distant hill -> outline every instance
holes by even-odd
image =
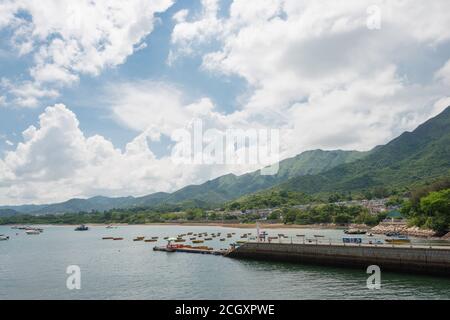
[[[15,215],[20,214],[18,211],[11,209],[0,209],[0,217],[3,216],[11,216]]]
[[[286,190],[302,192],[309,194],[325,192],[341,192],[361,190],[379,187],[387,187],[398,188],[410,186],[425,180],[450,174],[450,106],[445,111],[421,125],[412,132],[406,132],[386,145],[377,147],[368,156],[353,162],[340,165],[319,174],[296,177],[276,187],[277,190]]]
[[[246,194],[269,188],[295,177],[310,174],[316,174],[342,164],[351,162],[366,156],[365,152],[349,151],[328,151],[316,150],[305,152],[295,157],[280,162],[278,174],[273,176],[262,176],[260,170],[251,173],[239,176],[231,174],[223,176],[200,185],[191,185],[173,193],[157,193],[141,197],[126,197],[120,198],[96,197],[88,199],[72,199],[62,203],[43,205],[10,206],[2,208],[10,209],[29,214],[51,214],[80,212],[103,211],[114,209],[137,207],[148,207],[152,208],[168,205],[182,204],[189,207],[196,206],[209,206],[218,205]]]
[[[450,175],[450,107],[439,115],[423,124],[412,132],[406,132],[386,145],[377,147],[369,152],[345,151],[327,151],[317,150],[305,152],[295,157],[280,162],[280,170],[276,176],[264,176],[258,171],[239,176],[231,174],[223,176],[200,185],[191,185],[172,193],[156,193],[142,197],[127,197],[119,198],[97,197],[86,199],[73,199],[59,204],[15,206],[0,207],[0,210],[11,210],[22,213],[37,214],[85,212],[137,207],[159,208],[174,205],[186,207],[211,207],[259,192],[284,191],[293,191],[310,195],[337,192],[360,191],[379,187],[398,188],[405,188],[432,178]]]
[[[188,186],[170,195],[166,200],[167,203],[178,203],[189,200],[199,200],[211,203],[218,204],[234,199],[243,195],[266,189],[295,177],[311,174],[316,174],[330,169],[344,163],[348,163],[364,157],[367,153],[354,151],[331,151],[315,150],[305,152],[295,157],[280,162],[279,170],[278,174],[271,176],[266,176],[262,175],[260,170],[245,175],[237,176],[232,174],[226,175],[200,185],[194,185]]]

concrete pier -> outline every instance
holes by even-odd
[[[255,243],[249,242],[226,254],[227,257],[241,259],[254,259],[266,261],[281,261],[313,264],[361,268],[366,268],[371,265],[378,265],[382,270],[393,271],[418,273],[445,276],[450,276],[450,247],[429,247],[413,246],[365,245],[321,244]]]

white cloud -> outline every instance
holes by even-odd
[[[38,1],[24,0],[17,1],[3,1],[0,7],[0,28],[9,28],[12,32],[11,42],[20,55],[33,54],[34,65],[29,69],[34,88],[40,88],[43,92],[40,97],[36,95],[23,103],[27,106],[36,106],[38,99],[45,95],[45,91],[51,91],[63,86],[71,85],[79,80],[79,75],[83,74],[96,76],[104,69],[122,64],[136,50],[142,49],[146,45],[142,42],[146,36],[152,32],[156,21],[155,13],[164,12],[173,4],[173,0],[158,0],[152,1],[134,0],[130,1],[112,0],[96,0],[65,1],[43,0]],[[16,92],[10,92],[13,96]]]
[[[426,61],[437,58],[447,60],[450,54],[444,51],[450,39],[450,23],[445,14],[450,8],[446,0],[434,1],[432,6],[416,1],[352,1],[233,0],[228,15],[220,17],[216,1],[204,2],[204,9],[197,17],[180,20],[172,34],[172,59],[187,54],[197,54],[203,56],[203,69],[219,76],[238,76],[246,80],[249,85],[248,99],[233,117],[248,122],[250,126],[264,125],[282,128],[285,133],[283,149],[286,156],[313,148],[325,148],[368,149],[388,141],[405,130],[410,130],[444,108],[435,103],[446,94],[446,88],[441,81],[429,81],[437,71]],[[368,13],[367,8],[376,4],[381,11],[381,30],[370,30],[367,26]],[[445,67],[436,74],[436,79],[445,80],[449,70]],[[219,49],[210,49],[210,41],[219,41]],[[424,66],[417,75],[418,65]]]
[[[141,81],[139,82],[130,82],[115,84],[108,87],[105,96],[112,109],[114,118],[120,123],[127,127],[140,132],[144,131],[151,132],[158,137],[162,134],[170,137],[175,130],[189,126],[193,119],[202,119],[208,127],[213,127],[220,130],[224,128],[232,123],[232,119],[216,111],[213,102],[208,98],[204,97],[194,101],[187,99],[181,89],[167,83],[151,81]]]
[[[87,138],[79,127],[79,123],[75,114],[62,104],[46,108],[44,113],[40,115],[38,126],[31,126],[23,132],[23,139],[14,150],[7,152],[4,158],[0,160],[0,203],[5,204],[36,203],[45,203],[63,201],[73,197],[87,197],[99,195],[113,196],[136,195],[144,195],[161,191],[173,191],[192,183],[200,183],[233,170],[233,166],[210,166],[174,163],[170,155],[157,159],[149,147],[149,141],[155,139],[155,133],[150,130],[144,131],[127,144],[124,151],[115,148],[111,142],[98,134]],[[188,107],[201,113],[211,109],[207,101],[200,101],[198,105]],[[238,172],[243,167],[234,167]]]

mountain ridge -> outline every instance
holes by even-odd
[[[293,157],[280,161],[280,168],[278,174],[273,176],[262,176],[260,170],[238,176],[233,174],[227,174],[198,185],[189,185],[172,193],[159,192],[140,197],[123,197],[113,198],[98,196],[86,199],[73,198],[60,203],[41,205],[1,206],[0,209],[11,209],[26,214],[50,214],[99,211],[105,211],[113,209],[122,209],[134,207],[155,207],[163,205],[174,205],[189,201],[198,204],[218,205],[248,193],[256,192],[263,189],[269,188],[298,175],[317,173],[343,163],[350,162],[365,156],[366,152],[335,150],[330,151],[318,150],[310,150]]]

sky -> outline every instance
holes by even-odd
[[[171,192],[190,184],[198,184],[227,173],[242,174],[262,167],[262,163],[213,162],[205,150],[193,150],[204,155],[201,162],[175,161],[187,144],[179,139],[179,132],[193,132],[196,123],[201,122],[206,133],[201,139],[206,143],[230,130],[257,130],[278,133],[277,159],[284,159],[312,149],[369,150],[415,128],[450,105],[450,3],[446,0],[427,2],[415,0],[347,0],[343,1],[327,0],[78,0],[0,0],[0,204],[48,203],[95,196],[139,196],[161,191]],[[247,147],[251,150],[269,146],[260,138],[253,146],[250,141]]]

